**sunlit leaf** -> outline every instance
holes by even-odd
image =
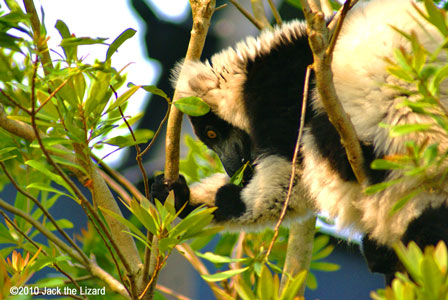
[[[213,282],[222,281],[230,278],[234,276],[242,273],[249,269],[249,267],[245,267],[245,268],[230,270],[210,275],[201,275],[201,277],[205,280],[209,282]]]
[[[191,96],[192,97],[188,97],[182,98],[174,102],[174,104],[179,110],[188,115],[193,116],[201,116],[207,114],[210,110],[210,106],[200,98],[199,97]]]
[[[110,45],[107,51],[106,58],[106,60],[109,60],[111,57],[125,41],[134,36],[136,32],[137,31],[131,28],[128,28],[119,35]]]

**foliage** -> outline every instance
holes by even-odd
[[[133,193],[124,204],[135,215],[128,220],[121,215],[102,178],[97,178],[98,164],[106,165],[91,152],[107,143],[119,149],[146,143],[155,136],[152,131],[130,127],[143,115],[130,117],[122,114],[132,97],[139,88],[161,97],[171,104],[167,95],[156,87],[127,84],[124,69],[118,70],[113,66],[114,53],[136,34],[134,29],[127,29],[105,47],[105,56],[90,65],[77,55],[78,46],[107,43],[104,38],[77,37],[61,19],[55,25],[61,37],[60,48],[48,49],[45,34],[47,30],[43,24],[36,24],[37,14],[29,8],[34,6],[32,1],[26,0],[26,13],[15,0],[8,0],[0,12],[0,138],[2,146],[0,150],[0,187],[16,188],[15,200],[0,200],[0,210],[5,222],[0,224],[0,287],[0,299],[10,296],[10,288],[14,286],[29,287],[36,295],[37,287],[70,287],[79,289],[78,277],[82,278],[82,286],[107,287],[108,298],[141,297],[157,281],[145,279],[138,284],[139,266],[129,266],[128,259],[141,260],[145,246],[155,253],[156,263],[154,279],[175,246],[189,239],[215,233],[217,228],[204,228],[211,222],[213,209],[199,209],[177,224],[171,224],[177,215],[171,202],[155,207],[146,199],[131,189],[123,194]],[[55,220],[50,211],[57,204],[72,200],[83,209],[89,219],[88,226],[76,236],[76,242],[65,232],[74,225],[66,218]],[[132,258],[123,255],[127,247],[132,249],[133,239],[123,242],[121,228],[128,228],[124,234],[142,242],[141,253]],[[76,176],[87,189],[81,191],[68,175]],[[31,284],[30,279],[33,274],[42,271],[51,275],[47,278],[40,276]],[[147,231],[160,239],[156,247],[148,240]],[[129,128],[129,134],[117,135],[116,129],[120,127]],[[116,231],[113,219],[123,225]],[[111,186],[119,185],[114,179],[108,179]],[[105,186],[106,190],[99,192],[100,186]],[[58,58],[52,60],[50,52]]]
[[[405,89],[401,86],[392,84],[388,86],[405,95],[400,106],[408,108],[413,112],[422,116],[428,117],[429,122],[402,125],[380,124],[389,130],[389,135],[393,138],[405,138],[405,146],[406,152],[385,157],[374,161],[371,168],[381,170],[398,170],[403,175],[390,181],[375,184],[367,188],[365,192],[369,194],[374,194],[403,181],[407,181],[419,183],[405,195],[398,199],[391,212],[395,212],[406,204],[412,198],[424,191],[442,191],[446,181],[448,170],[446,166],[447,150],[441,148],[438,141],[428,141],[417,143],[414,139],[417,134],[433,131],[438,131],[448,133],[448,115],[445,107],[441,102],[441,95],[445,95],[444,83],[448,78],[448,66],[444,60],[442,52],[446,52],[445,41],[432,51],[426,49],[415,34],[403,32],[398,28],[393,28],[398,32],[410,43],[410,49],[400,48],[395,50],[393,59],[386,60],[389,64],[388,71],[402,82],[406,83],[409,88]],[[419,9],[420,15],[437,29],[442,36],[448,37],[448,23],[444,11],[436,7],[432,1],[426,0],[424,2],[428,15]]]
[[[446,246],[442,241],[435,247],[432,246],[425,248],[424,252],[412,241],[406,248],[403,244],[399,244],[394,248],[400,260],[408,273],[398,273],[391,286],[371,294],[372,298],[376,300],[408,300],[447,299],[448,291],[448,276],[447,272],[448,254]]]

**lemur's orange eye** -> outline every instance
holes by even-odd
[[[215,139],[217,137],[217,133],[213,130],[207,130],[207,132],[206,133],[208,138],[211,139]]]

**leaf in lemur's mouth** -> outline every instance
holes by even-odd
[[[250,180],[250,177],[251,179],[253,173],[252,169],[253,169],[250,161],[248,161],[238,169],[232,176],[230,180],[230,184],[231,183],[238,186],[243,186],[246,181]]]

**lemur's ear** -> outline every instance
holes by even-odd
[[[177,64],[174,69],[172,79],[173,85],[181,95],[182,97],[197,96],[202,98],[211,90],[218,88],[219,82],[218,78],[209,63],[205,63],[194,61],[186,61]]]

